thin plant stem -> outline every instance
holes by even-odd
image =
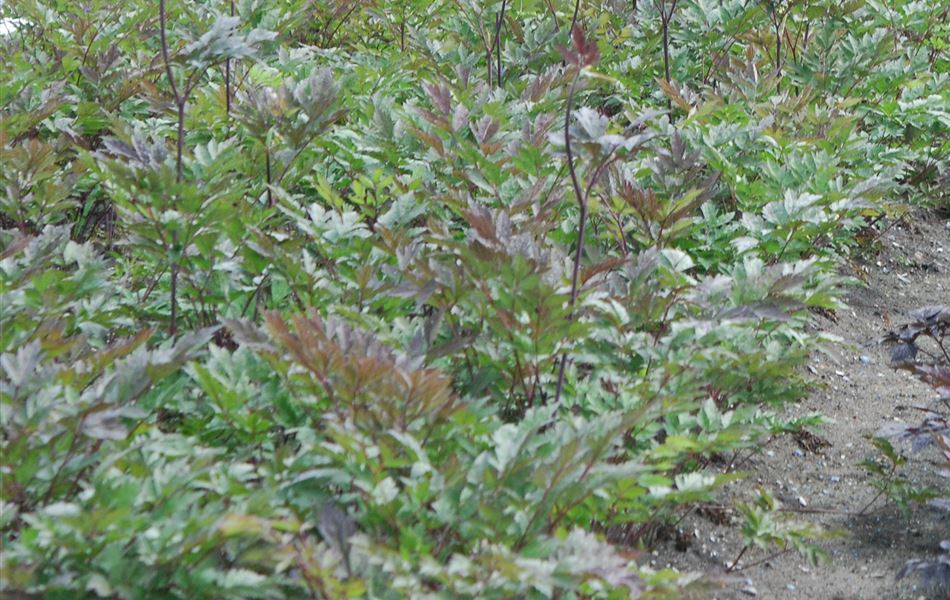
[[[876,495],[856,513],[863,516],[866,512],[887,490],[891,486],[892,480],[896,472],[897,466],[896,464],[892,464],[889,472],[886,477],[886,483],[881,487]]]
[[[265,166],[266,170],[267,196],[267,203],[268,207],[273,206],[273,201],[271,188],[272,182],[271,159],[269,148],[265,146]]]
[[[226,98],[226,115],[230,118],[231,106],[231,61],[229,57],[225,62],[225,76]],[[230,16],[234,18],[235,10],[234,1],[230,0]]]
[[[165,0],[159,0],[160,24],[160,36],[162,56],[166,73],[176,101],[177,103],[180,97],[177,88],[169,59],[168,48],[166,33],[166,19]]]
[[[177,263],[173,263],[171,269],[171,318],[169,332],[170,336],[175,336],[177,331],[177,297],[176,299],[178,272],[179,272]]]
[[[671,79],[670,68],[669,43],[669,33],[668,35],[669,24],[666,18],[662,16],[661,20],[663,43],[664,72],[665,80],[669,84]]]
[[[557,12],[551,0],[545,0],[546,6],[552,17],[553,23],[556,31],[560,31],[560,28],[557,16]]]
[[[567,163],[574,193],[580,209],[577,247],[575,253],[572,277],[569,318],[573,320],[573,313],[577,298],[581,256],[583,251],[586,219],[587,215],[587,203],[577,176],[571,144],[570,131],[570,121],[572,113],[574,96],[581,71],[580,67],[573,79],[568,95],[564,126],[564,134]],[[563,387],[567,362],[569,357],[568,352],[564,351],[561,358],[554,400],[556,406],[559,402]]]
[[[497,80],[496,85],[501,88],[502,85],[502,70],[503,72],[501,56],[501,32],[504,25],[505,12],[507,4],[507,0],[503,0],[499,13],[496,17],[496,23],[494,43],[496,54],[496,58]]]
[[[734,560],[727,566],[726,571],[727,573],[733,571],[738,567],[739,561],[747,551],[749,547],[748,545],[744,545]]]
[[[773,14],[773,23],[776,37],[775,60],[776,82],[776,90],[781,93],[781,72],[782,34],[782,24],[784,20],[784,15],[779,15],[777,9]]]
[[[182,178],[182,162],[184,127],[184,117],[185,99],[179,92],[172,69],[168,51],[166,13],[165,0],[159,0],[160,33],[161,49],[163,61],[167,77],[174,96],[177,112],[176,177],[176,181],[180,182]]]
[[[662,41],[664,65],[664,73],[666,84],[670,86],[671,78],[670,57],[669,48],[670,44],[669,37],[669,26],[676,8],[678,0],[671,0],[668,10],[666,0],[654,0],[654,4],[660,14],[662,34]],[[668,97],[667,101],[668,109],[672,111],[672,102]]]
[[[185,103],[183,99],[177,103],[177,129],[176,152],[176,182],[181,183],[183,175],[183,159],[184,127],[184,121]]]

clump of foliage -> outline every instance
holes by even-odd
[[[935,446],[944,462],[939,474],[944,477],[950,477],[950,344],[947,339],[950,334],[950,306],[929,306],[912,312],[913,321],[887,333],[879,342],[892,345],[891,362],[895,368],[906,370],[937,391],[940,408],[923,408],[925,416],[919,424],[894,423],[884,426],[877,434],[876,445],[884,449],[895,467],[907,461],[895,452],[888,440],[909,441],[915,454],[930,446]],[[943,541],[940,546],[943,552],[935,561],[909,560],[899,572],[898,579],[917,572],[925,584],[950,588],[950,563],[947,553],[950,548],[950,541]],[[894,493],[891,487],[885,488],[905,506],[907,495],[915,500],[928,502],[931,506],[944,511],[950,510],[950,495],[947,490],[935,491],[910,490],[911,493]],[[930,346],[921,343],[921,339],[930,341]]]
[[[0,8],[15,26],[0,33],[5,66],[0,77],[0,400],[3,568],[0,591],[26,597],[593,597],[690,598],[715,582],[697,575],[650,569],[641,559],[655,532],[742,475],[722,466],[724,456],[757,452],[761,439],[817,424],[818,415],[787,421],[776,410],[808,391],[799,366],[822,339],[806,332],[812,312],[837,308],[837,266],[885,195],[916,201],[940,185],[950,149],[943,14],[924,3],[749,3],[741,0],[628,3],[339,0],[315,4],[301,1],[72,3],[24,0]],[[793,548],[814,560],[816,529],[784,521],[764,496],[743,510],[747,546]]]

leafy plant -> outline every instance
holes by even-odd
[[[777,502],[764,490],[760,489],[758,497],[753,503],[739,505],[738,509],[744,520],[742,527],[744,545],[735,559],[728,564],[727,571],[733,571],[739,568],[749,568],[775,557],[775,553],[763,559],[740,567],[740,560],[749,549],[756,546],[764,550],[777,545],[779,555],[794,548],[812,564],[816,565],[821,557],[825,556],[824,552],[810,540],[829,536],[811,524],[797,522],[783,517],[776,512]]]
[[[246,35],[241,35],[237,30],[240,20],[233,16],[216,16],[213,24],[210,29],[199,36],[188,35],[189,43],[172,57],[167,37],[166,12],[166,0],[159,0],[159,30],[161,42],[161,54],[177,113],[176,158],[176,176],[178,181],[182,181],[183,153],[185,133],[184,120],[186,106],[192,93],[208,69],[221,62],[229,61],[233,58],[245,58],[252,57],[260,43],[274,38],[276,34],[267,31],[255,30]],[[177,78],[174,71],[176,65],[183,73],[183,78]]]
[[[918,452],[931,445],[936,447],[945,462],[940,474],[945,476],[950,466],[950,405],[950,355],[947,351],[945,338],[950,331],[950,307],[937,305],[923,308],[910,312],[914,320],[883,336],[878,342],[892,344],[891,357],[892,366],[908,371],[935,389],[944,410],[922,409],[926,416],[919,425],[899,423],[889,424],[880,429],[874,442],[893,463],[892,472],[907,460],[897,456],[887,439],[909,441],[914,452]],[[925,584],[946,587],[946,558],[942,556],[935,561],[909,560],[898,573],[898,579],[915,572],[919,574]],[[903,486],[895,493],[891,484],[882,489],[898,500],[906,510],[906,499],[927,503],[941,510],[950,510],[950,500],[944,490],[905,491]],[[932,353],[920,345],[921,337],[929,338],[938,352]],[[916,360],[921,352],[932,359],[923,363]],[[941,548],[946,550],[947,542],[941,542]]]
[[[701,575],[649,569],[640,558],[662,529],[742,476],[720,458],[759,453],[763,439],[818,424],[820,416],[786,418],[781,408],[810,389],[800,367],[822,339],[808,327],[811,311],[839,307],[840,266],[869,222],[890,215],[891,203],[932,199],[947,171],[946,62],[941,11],[925,3],[746,2],[742,0],[629,3],[344,0],[205,3],[22,0],[0,6],[2,56],[0,106],[0,396],[3,570],[0,594],[36,597],[585,597],[696,598],[715,583]],[[746,545],[814,555],[810,526],[786,521],[766,497],[746,507]],[[940,356],[944,330],[924,316],[898,343]],[[943,425],[936,410],[926,425],[902,432],[921,444]],[[885,483],[888,493],[909,497],[896,474]],[[940,378],[932,365],[907,363],[921,377]]]

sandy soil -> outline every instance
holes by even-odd
[[[859,462],[879,456],[865,437],[892,419],[918,423],[920,413],[912,406],[934,406],[936,393],[904,372],[889,368],[886,348],[864,346],[887,330],[908,320],[907,312],[925,305],[950,303],[950,221],[930,213],[919,213],[889,227],[880,237],[881,253],[851,265],[867,280],[867,287],[853,290],[846,299],[850,308],[816,320],[816,326],[843,339],[842,343],[828,348],[828,353],[814,356],[808,368],[821,386],[807,400],[788,409],[789,416],[820,412],[834,421],[817,432],[821,439],[797,440],[790,436],[775,440],[744,466],[753,483],[760,484],[788,508],[798,512],[792,516],[844,533],[843,537],[820,543],[831,559],[816,567],[809,566],[798,554],[788,553],[755,566],[743,568],[768,556],[767,552],[751,549],[742,557],[732,585],[714,595],[720,600],[756,597],[774,599],[845,600],[947,598],[942,593],[922,589],[914,577],[897,582],[893,576],[907,559],[933,557],[941,539],[950,539],[950,515],[925,507],[913,507],[908,519],[895,507],[879,499],[865,514],[858,514],[876,494]],[[733,561],[743,546],[737,517],[724,524],[715,510],[686,517],[668,541],[661,543],[653,557],[654,565],[724,574],[725,563]],[[913,457],[904,470],[913,483],[947,487],[946,481],[938,482],[933,466],[921,463],[938,458],[932,447]],[[727,491],[725,505],[736,499],[750,499],[753,487],[747,479]],[[831,446],[818,447],[823,439]]]

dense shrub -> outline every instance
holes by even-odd
[[[819,416],[783,421],[774,410],[801,397],[809,386],[797,368],[821,340],[804,329],[813,311],[837,307],[836,266],[884,199],[927,197],[946,175],[949,126],[944,12],[923,3],[658,2],[653,3],[281,1],[76,3],[24,0],[0,9],[15,25],[3,36],[0,231],[3,592],[36,597],[534,597],[690,597],[716,582],[647,566],[638,555],[659,528],[740,475],[731,466],[767,437],[819,423]],[[782,519],[766,496],[744,510],[748,544],[791,546],[815,560],[814,528]]]

